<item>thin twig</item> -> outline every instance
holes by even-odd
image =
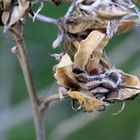
[[[53,102],[51,101],[61,100],[60,97],[60,95],[58,94],[54,94],[56,95],[52,95],[44,99],[40,105],[40,110],[39,108],[40,112],[44,112],[46,109],[47,108],[48,108],[49,103]],[[68,95],[63,95],[65,97]]]
[[[68,9],[64,17],[65,22],[66,21],[73,11],[76,5],[76,0],[74,0]]]
[[[44,2],[46,1],[42,0],[39,0],[40,5],[38,9],[34,15],[33,20],[34,22],[37,16],[43,8],[44,6]]]
[[[53,18],[49,17],[39,14],[36,15],[36,20],[40,21],[51,24],[58,25],[58,20]]]
[[[31,71],[29,64],[28,56],[27,55],[25,46],[24,42],[23,31],[23,25],[20,21],[19,23],[10,28],[10,30],[12,34],[15,39],[16,43],[16,47],[13,48],[12,51],[17,57],[21,66],[23,73],[26,85],[31,102],[33,111],[35,126],[37,138],[37,140],[45,140],[44,126],[43,119],[43,113],[42,115],[39,111],[39,101],[37,96],[36,93],[35,85],[34,85],[32,76]]]

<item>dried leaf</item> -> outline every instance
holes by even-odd
[[[81,92],[73,91],[72,92],[68,92],[68,95],[72,98],[77,100],[78,102],[82,107],[83,111],[91,112],[96,110],[102,106],[103,104],[103,102],[99,100],[98,100],[94,97],[87,93],[86,94]]]

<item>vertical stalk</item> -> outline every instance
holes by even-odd
[[[20,21],[19,23],[10,28],[10,30],[12,34],[15,39],[16,43],[16,47],[13,48],[12,51],[17,57],[18,59],[22,70],[26,85],[29,96],[32,106],[33,114],[34,118],[35,128],[36,132],[37,140],[45,140],[44,127],[43,119],[43,115],[40,111],[39,109],[39,105],[40,103],[36,93],[36,91],[32,76],[31,71],[31,69],[29,63],[28,57],[25,46],[23,34],[23,25]]]

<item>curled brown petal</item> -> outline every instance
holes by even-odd
[[[78,51],[75,55],[74,60],[74,67],[78,67],[85,70],[90,71],[95,68],[98,67],[99,62],[102,56],[103,50],[107,43],[109,39],[108,38],[106,35],[100,32],[96,31],[92,31],[86,39],[82,41],[81,42],[79,46]]]
[[[73,87],[77,85],[77,80],[76,80],[74,75],[72,71],[73,71],[72,68],[73,63],[68,55],[69,54],[65,54],[62,58],[58,65],[57,64],[56,73],[55,72],[54,77],[57,79],[57,83],[60,85],[68,87]]]
[[[26,0],[19,0],[15,1],[15,3],[11,3],[11,0],[10,3],[6,2],[6,4],[4,0],[5,6],[5,7],[9,10],[4,10],[2,16],[2,21],[5,27],[5,28],[9,28],[10,26],[14,24],[18,21],[20,20],[20,18],[24,16],[26,12],[27,9],[29,8],[30,2]],[[10,4],[10,8],[8,8],[6,7],[9,7],[9,4]]]

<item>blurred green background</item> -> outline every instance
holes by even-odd
[[[140,96],[133,101],[127,102],[125,109],[122,113],[116,116],[113,116],[110,114],[119,110],[122,104],[121,103],[117,103],[108,107],[106,111],[100,113],[96,112],[90,113],[74,112],[71,108],[70,101],[71,100],[67,99],[62,102],[58,101],[51,103],[50,107],[46,112],[45,117],[46,135],[49,140],[105,140],[140,140]],[[32,112],[22,73],[16,57],[12,54],[10,50],[13,46],[14,42],[9,33],[3,34],[3,30],[1,26],[0,31],[1,40],[0,38],[0,140],[35,140],[35,136],[34,127],[32,116]],[[53,76],[53,66],[57,63],[49,54],[60,52],[63,48],[53,49],[52,46],[52,41],[56,38],[57,34],[57,28],[53,25],[42,23],[37,21],[33,23],[30,18],[25,28],[26,45],[29,55],[34,79],[38,93],[41,97],[45,97],[53,94],[57,94],[57,87],[56,82]],[[130,32],[119,36],[114,37],[109,43],[106,49],[107,53],[110,57],[112,63],[117,67],[122,69],[126,72],[140,76],[140,29],[138,26]],[[69,5],[63,4],[57,7],[52,4],[46,4],[46,5],[41,13],[46,15],[56,18],[63,16],[67,9]],[[33,8],[36,10],[37,6]]]

